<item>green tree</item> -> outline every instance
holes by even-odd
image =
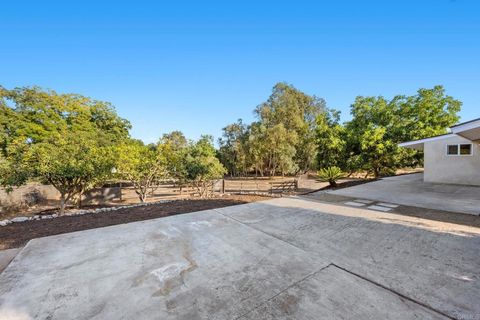
[[[459,118],[457,114],[461,107],[461,102],[445,94],[445,90],[441,86],[437,86],[432,89],[419,89],[415,96],[397,96],[389,101],[382,97],[357,97],[351,108],[352,120],[346,123],[346,152],[349,159],[346,163],[356,165],[358,170],[365,170],[376,176],[394,173],[396,168],[408,166],[415,166],[422,163],[422,154],[416,151],[399,148],[398,143],[410,140],[419,139],[446,133],[448,128],[457,122]]]
[[[184,160],[188,151],[189,143],[181,131],[174,131],[170,133],[164,134],[158,143],[157,146],[161,161],[168,172],[168,177],[174,179],[175,183],[180,185],[180,189],[184,183],[186,185],[186,173],[185,162]]]
[[[119,117],[110,103],[96,100],[76,94],[59,94],[53,91],[34,87],[16,88],[10,91],[0,86],[0,149],[2,165],[0,167],[0,183],[8,188],[26,183],[30,179],[39,179],[55,186],[61,194],[61,214],[63,214],[66,203],[90,188],[96,183],[104,179],[106,174],[111,168],[110,153],[106,150],[129,137],[130,122]]]
[[[13,187],[21,186],[27,182],[31,175],[32,166],[25,160],[29,147],[27,143],[18,141],[9,144],[9,146],[5,152],[0,152],[0,186],[4,187],[8,192],[13,190]]]
[[[336,166],[345,168],[347,166],[346,161],[346,156],[345,151],[346,147],[345,134],[345,128],[339,123],[340,117],[340,112],[330,109],[316,117],[315,139],[317,150],[317,165],[319,169],[331,167],[336,167]]]
[[[216,179],[221,179],[226,172],[226,170],[216,156],[216,152],[213,143],[213,138],[210,136],[202,136],[198,141],[190,145],[185,158],[185,164],[186,180],[194,186],[202,197],[207,197],[211,195],[213,191],[213,186]]]
[[[246,139],[248,138],[246,125],[245,125],[240,118],[236,123],[230,124],[222,129],[223,133],[221,138],[219,140],[219,145],[218,156],[221,162],[232,176],[246,175],[248,170],[246,143]]]
[[[55,137],[51,137],[41,142],[32,145],[27,151],[26,162],[32,169],[31,176],[38,177],[44,182],[52,185],[60,192],[60,215],[64,214],[66,204],[76,197],[81,197],[84,192],[94,187],[95,185],[104,181],[110,176],[114,163],[110,148],[98,144],[90,133],[73,132],[65,132]]]
[[[316,157],[315,132],[316,120],[317,116],[325,111],[326,105],[324,100],[314,96],[310,96],[300,91],[291,85],[284,83],[279,83],[274,86],[273,91],[268,100],[257,107],[255,111],[261,125],[267,129],[267,136],[281,138],[282,143],[287,145],[280,145],[281,149],[287,151],[288,155],[284,153],[281,158],[275,157],[279,162],[278,168],[293,170],[289,173],[305,172],[314,165]],[[273,159],[272,155],[276,153],[273,149],[279,146],[278,142],[273,145],[266,145],[267,148],[270,147],[269,160]],[[268,168],[271,173],[275,174],[277,168]],[[292,159],[287,159],[290,155],[292,149],[294,150]],[[289,136],[287,138],[283,136],[283,130]],[[269,164],[274,164],[271,160]]]
[[[0,87],[0,113],[7,116],[6,121],[1,121],[0,125],[8,130],[9,142],[19,138],[27,139],[33,144],[44,141],[61,132],[74,131],[96,132],[96,139],[104,145],[114,143],[128,138],[131,126],[128,121],[119,117],[110,103],[96,100],[76,94],[59,94],[51,90],[43,90],[37,87],[16,88],[10,91]],[[15,126],[5,126],[4,122],[13,122]]]
[[[118,146],[117,146],[115,151],[116,157],[116,161],[115,170],[118,177],[124,180],[131,182],[137,195],[142,203],[146,201],[148,194],[152,192],[159,181],[167,175],[165,164],[162,160],[159,148],[151,148],[137,141],[131,141]]]

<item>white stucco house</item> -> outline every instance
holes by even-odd
[[[450,128],[450,133],[442,135],[419,140],[406,142],[399,144],[399,146],[424,151],[424,181],[427,182],[470,185],[480,186],[480,118],[461,123]]]

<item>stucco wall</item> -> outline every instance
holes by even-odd
[[[424,149],[425,159],[424,168],[425,166],[424,178],[425,182],[445,183],[471,185],[480,185],[480,148],[479,144],[459,136],[455,136],[424,143]],[[446,144],[463,144],[466,143],[473,143],[473,154],[470,156],[448,156],[446,153]]]

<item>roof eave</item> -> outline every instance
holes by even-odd
[[[480,119],[477,119],[472,121],[461,124],[451,127],[452,133],[456,134],[472,141],[476,141],[480,140]]]
[[[400,147],[404,147],[412,149],[421,150],[423,150],[424,144],[424,143],[428,142],[435,141],[455,136],[455,134],[451,133],[447,134],[446,134],[438,136],[427,138],[411,141],[405,142],[398,144]]]

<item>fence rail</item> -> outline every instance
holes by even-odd
[[[57,205],[59,200],[59,193],[52,185],[43,185],[36,183],[32,183],[25,186],[15,189],[11,194],[0,188],[0,213],[19,211],[37,205]],[[221,179],[216,182],[213,187],[213,193],[289,193],[295,191],[298,187],[298,180],[290,178],[288,179],[280,179]],[[85,193],[81,200],[83,205],[93,204],[122,203],[138,202],[138,197],[131,185],[123,183],[107,184],[100,188],[96,188]],[[153,200],[186,198],[197,194],[198,190],[191,186],[166,183],[154,187],[148,198]]]
[[[224,192],[229,193],[239,192],[243,193],[254,192],[277,193],[282,193],[291,192],[295,191],[298,187],[298,183],[296,179],[282,180],[278,181],[258,180],[232,180],[224,179]]]

